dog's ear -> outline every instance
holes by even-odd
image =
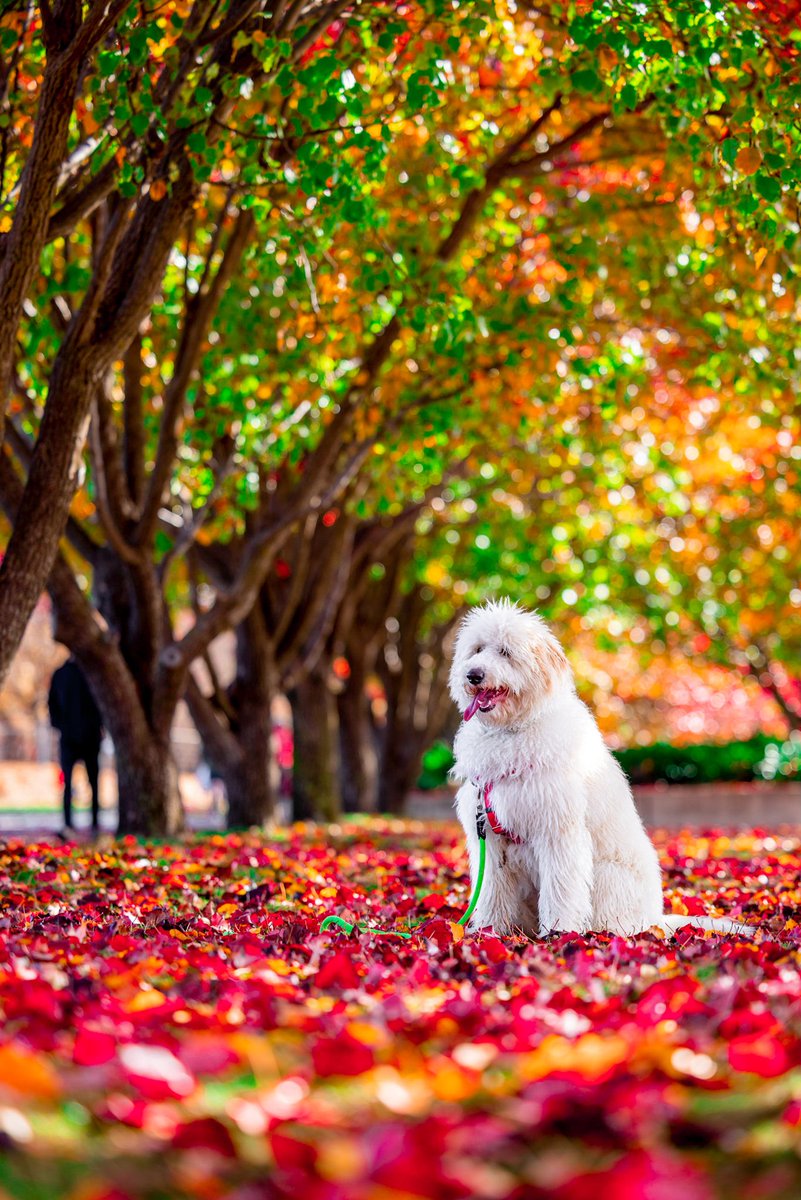
[[[532,647],[534,659],[548,689],[557,678],[570,673],[570,666],[566,656],[561,646],[556,639],[550,637],[546,640],[537,640]]]

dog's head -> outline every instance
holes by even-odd
[[[468,722],[477,712],[485,722],[499,725],[508,724],[535,712],[559,689],[572,686],[572,677],[569,665],[559,642],[539,616],[503,599],[472,609],[462,622],[456,638],[450,676],[450,693]]]

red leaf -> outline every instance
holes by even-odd
[[[316,1148],[308,1143],[274,1129],[270,1137],[271,1146],[276,1165],[283,1170],[313,1171],[315,1165],[317,1154]]]
[[[346,989],[353,989],[359,987],[360,979],[353,964],[352,958],[343,952],[338,952],[322,966],[315,977],[315,985],[321,989],[335,988]]]
[[[372,1050],[346,1032],[338,1036],[320,1038],[312,1047],[312,1062],[317,1076],[326,1077],[334,1075],[355,1076],[363,1073],[371,1068],[375,1062]]]
[[[729,1063],[734,1070],[758,1075],[764,1078],[771,1078],[781,1075],[788,1070],[791,1064],[787,1049],[774,1035],[765,1033],[744,1034],[733,1038],[728,1047]]]
[[[115,1056],[116,1048],[116,1039],[113,1035],[95,1030],[84,1026],[77,1031],[73,1049],[73,1061],[80,1066],[99,1066],[109,1061]]]
[[[229,1130],[218,1120],[211,1117],[194,1119],[179,1126],[172,1140],[173,1147],[177,1149],[201,1149],[211,1151],[223,1157],[236,1158],[236,1149]]]

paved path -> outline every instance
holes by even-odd
[[[784,825],[801,825],[801,782],[783,783],[726,783],[711,785],[669,785],[665,784],[634,788],[635,800],[644,822],[651,827],[678,828],[691,827],[767,827],[772,829]],[[415,792],[410,798],[407,815],[422,819],[447,819],[452,816],[453,791],[444,789],[428,792]]]
[[[647,826],[672,828],[693,827],[763,827],[774,829],[788,825],[801,827],[801,782],[778,784],[658,785],[633,789],[639,810]],[[58,765],[0,762],[0,835],[20,834],[26,837],[57,834],[62,827]],[[202,788],[194,774],[180,777],[189,830],[223,828],[223,816],[212,808],[210,795]],[[444,820],[453,818],[453,791],[447,788],[411,794],[406,815],[418,819]],[[112,770],[105,770],[101,779],[101,829],[112,833],[116,827],[116,782]],[[80,768],[75,783],[74,821],[78,832],[87,831],[90,822],[88,786]]]
[[[0,762],[0,836],[18,834],[28,837],[58,834],[62,829],[60,768],[54,763]],[[220,829],[225,825],[221,814],[213,810],[210,796],[193,774],[181,775],[181,789],[185,807],[187,829]],[[90,823],[90,789],[81,765],[75,771],[73,797],[73,821],[77,833],[84,836],[88,834]],[[100,824],[102,832],[116,831],[116,778],[113,770],[105,769],[101,772],[100,791],[101,803]]]

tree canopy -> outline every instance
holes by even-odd
[[[330,676],[337,660],[358,680],[398,660],[385,624],[415,595],[416,660],[441,659],[443,638],[463,604],[501,590],[541,606],[570,638],[626,639],[645,655],[691,651],[755,674],[794,718],[796,703],[787,669],[797,651],[797,476],[799,72],[797,23],[788,8],[750,3],[473,3],[306,0],[92,4],[63,0],[56,5],[5,4],[0,22],[0,370],[5,426],[0,492],[13,529],[0,570],[0,670],[5,670],[40,589],[50,587],[60,635],[92,676],[130,779],[127,823],[168,827],[167,740],[174,708],[217,634],[239,627],[241,700],[259,614],[267,691]],[[219,700],[209,739],[240,729],[237,692],[207,691],[194,700]],[[376,633],[360,645],[348,632],[357,613]],[[191,604],[192,624],[175,620]]]

